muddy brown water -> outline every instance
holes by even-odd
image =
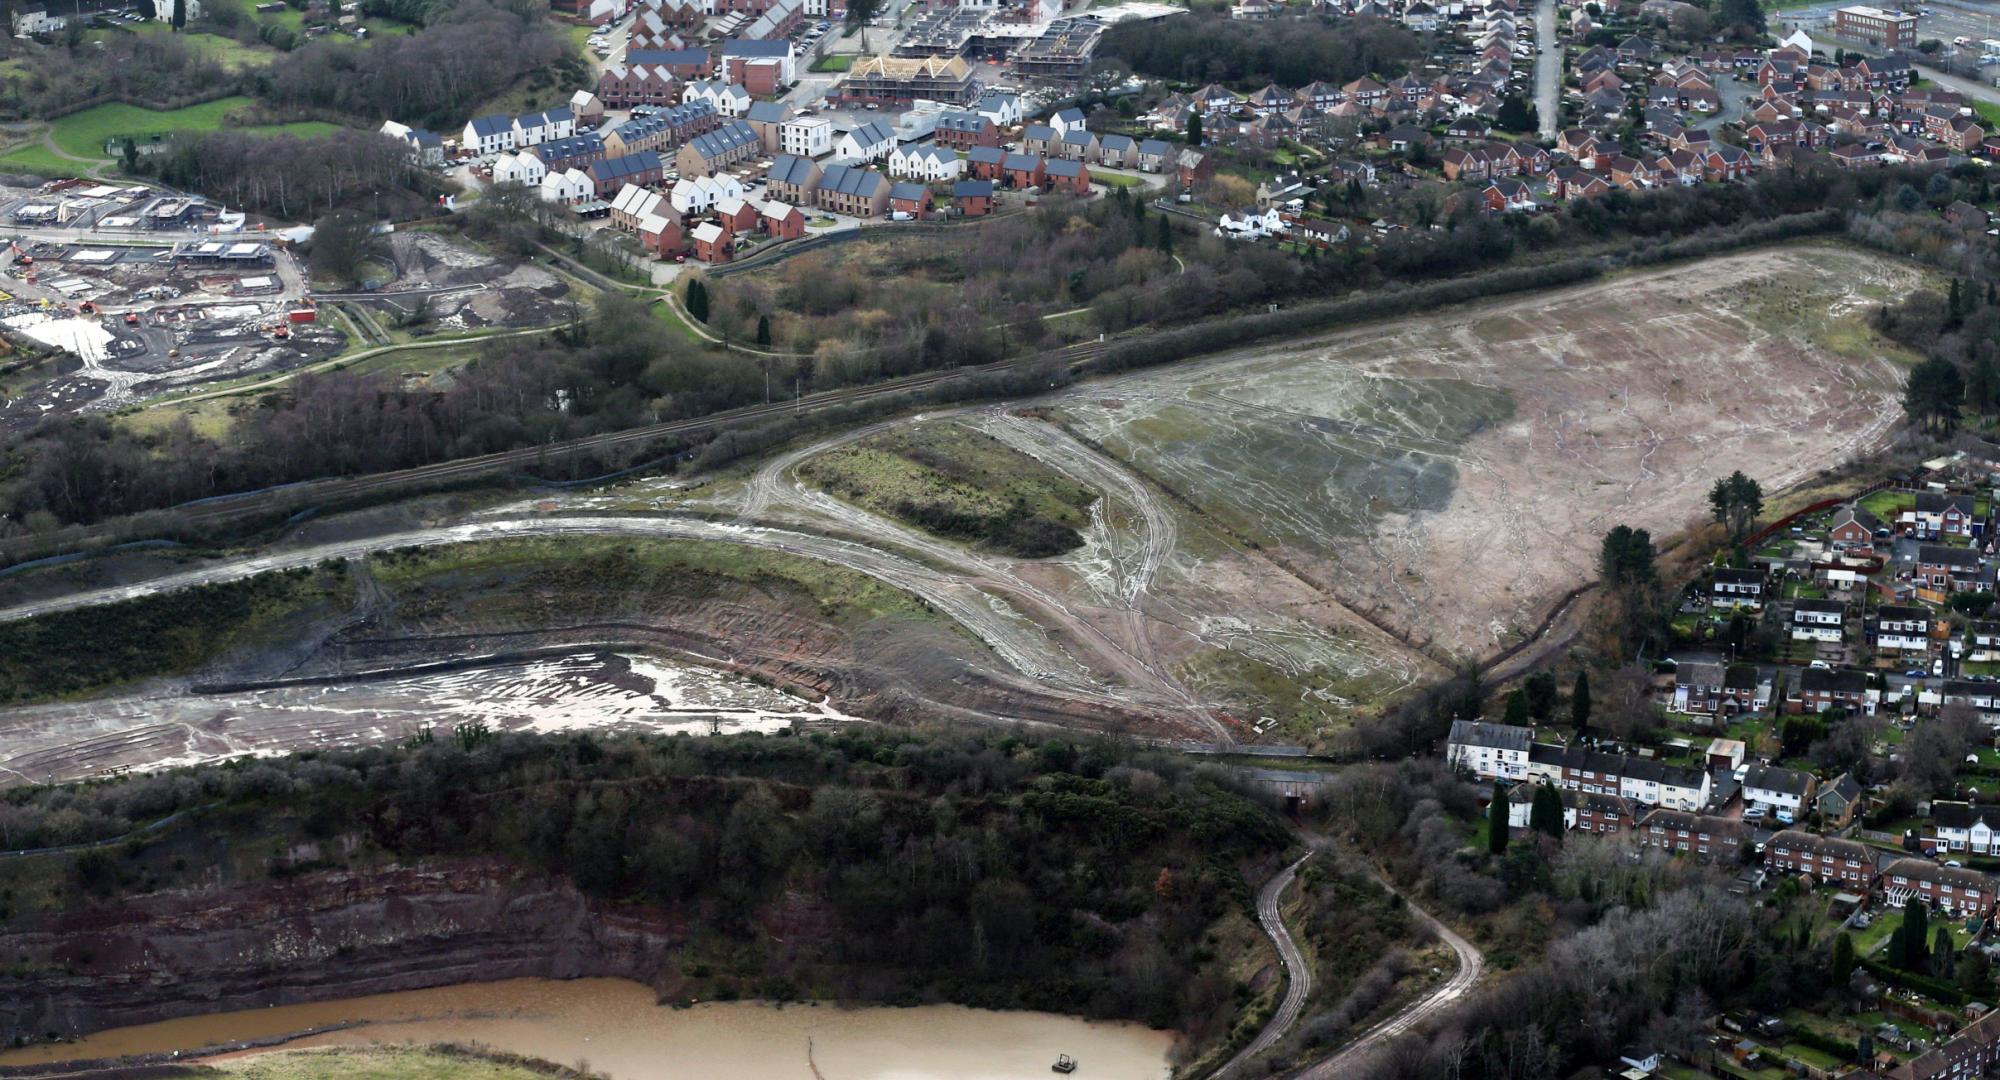
[[[982,1011],[954,1006],[844,1008],[832,1005],[775,1007],[751,1002],[715,1003],[680,1009],[656,1006],[654,993],[639,983],[616,979],[516,979],[186,1018],[101,1032],[76,1042],[0,1052],[0,1065],[185,1051],[347,1022],[354,1027],[291,1041],[282,1048],[433,1042],[472,1043],[594,1070],[620,1080],[992,1080],[1045,1076],[1060,1052],[1078,1061],[1077,1076],[1089,1080],[1159,1080],[1169,1075],[1170,1033],[1043,1013]]]

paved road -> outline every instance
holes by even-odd
[[[1540,51],[1536,57],[1536,100],[1541,138],[1552,139],[1556,136],[1559,122],[1561,81],[1564,53],[1556,35],[1557,13],[1556,0],[1540,0],[1536,13],[1536,36]]]
[[[1278,952],[1287,977],[1286,991],[1276,1011],[1256,1038],[1213,1075],[1218,1080],[1253,1058],[1267,1051],[1283,1037],[1297,1020],[1310,993],[1312,984],[1310,968],[1284,922],[1281,911],[1282,895],[1296,878],[1297,871],[1312,854],[1308,853],[1271,878],[1261,890],[1257,899],[1257,913],[1260,924]]]
[[[1993,103],[2000,104],[2000,89],[1978,80],[1947,74],[1925,65],[1917,65],[1923,77],[1943,88],[1956,91],[1973,99]]]

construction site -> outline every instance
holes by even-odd
[[[291,254],[264,240],[196,237],[164,245],[20,238],[0,250],[0,327],[33,343],[73,354],[61,373],[0,404],[0,426],[30,424],[49,413],[90,407],[114,410],[177,386],[266,370],[281,370],[340,353],[347,336],[320,321]]]
[[[0,335],[12,349],[0,362],[0,430],[22,430],[53,414],[121,409],[175,390],[254,374],[283,372],[338,356],[351,347],[392,345],[405,327],[412,335],[548,325],[567,315],[569,285],[542,267],[503,260],[440,233],[400,233],[384,238],[380,276],[358,292],[316,296],[294,245],[310,237],[310,229],[269,232],[206,200],[134,186],[65,180],[36,189],[0,187],[0,221],[12,222],[11,234],[0,230]],[[321,301],[341,306],[336,316]]]

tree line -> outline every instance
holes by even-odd
[[[1215,13],[1190,13],[1184,17],[1124,21],[1109,27],[1100,46],[1100,56],[1125,62],[1137,73],[1187,83],[1260,84],[1270,82],[1296,89],[1317,80],[1341,84],[1367,74],[1386,79],[1399,76],[1424,54],[1424,40],[1395,22],[1376,19],[1337,19],[1318,15],[1290,16],[1264,21],[1241,21]]]
[[[260,96],[279,107],[329,110],[374,122],[387,118],[453,131],[467,122],[470,110],[527,77],[530,89],[544,92],[546,107],[565,103],[571,90],[587,83],[588,68],[548,21],[546,5],[532,0],[461,0],[451,7],[434,11],[421,33],[385,36],[365,47],[325,36],[294,51],[283,64],[261,70],[255,85]]]
[[[187,827],[231,842],[183,850],[166,831],[157,858],[136,843],[67,863],[67,902],[237,877],[240,861],[211,854],[272,837],[358,843],[347,865],[477,854],[569,878],[588,895],[670,918],[703,964],[673,962],[658,981],[689,997],[800,997],[808,987],[851,998],[1039,1009],[1140,1020],[1206,1041],[1228,1033],[1245,999],[1210,931],[1222,917],[1251,908],[1245,867],[1271,867],[1290,841],[1274,814],[1221,781],[1222,772],[1119,747],[987,732],[856,730],[802,737],[541,737],[492,733],[477,725],[388,747],[211,766],[84,786],[0,792],[0,841],[26,847],[54,839],[112,835],[177,810],[199,810]],[[1398,923],[1393,903],[1374,896],[1369,907],[1392,935]],[[766,948],[772,919],[788,922],[783,949]]]
[[[180,189],[198,192],[236,207],[295,220],[313,218],[336,207],[385,192],[394,204],[409,201],[408,186],[416,181],[406,144],[375,131],[343,129],[321,136],[263,135],[227,130],[175,137],[166,153],[139,159],[139,168]]]

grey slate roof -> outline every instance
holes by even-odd
[[[1471,745],[1511,751],[1529,751],[1533,734],[1529,728],[1504,724],[1476,721],[1456,720],[1451,727],[1448,741],[1454,744]]]
[[[1752,765],[1745,774],[1744,784],[1745,789],[1754,788],[1778,792],[1789,795],[1803,796],[1812,779],[1810,774],[1800,771],[1761,765]]]
[[[771,166],[765,175],[770,182],[791,184],[797,186],[803,186],[810,178],[814,164],[811,160],[790,154],[780,154],[774,158]]]

